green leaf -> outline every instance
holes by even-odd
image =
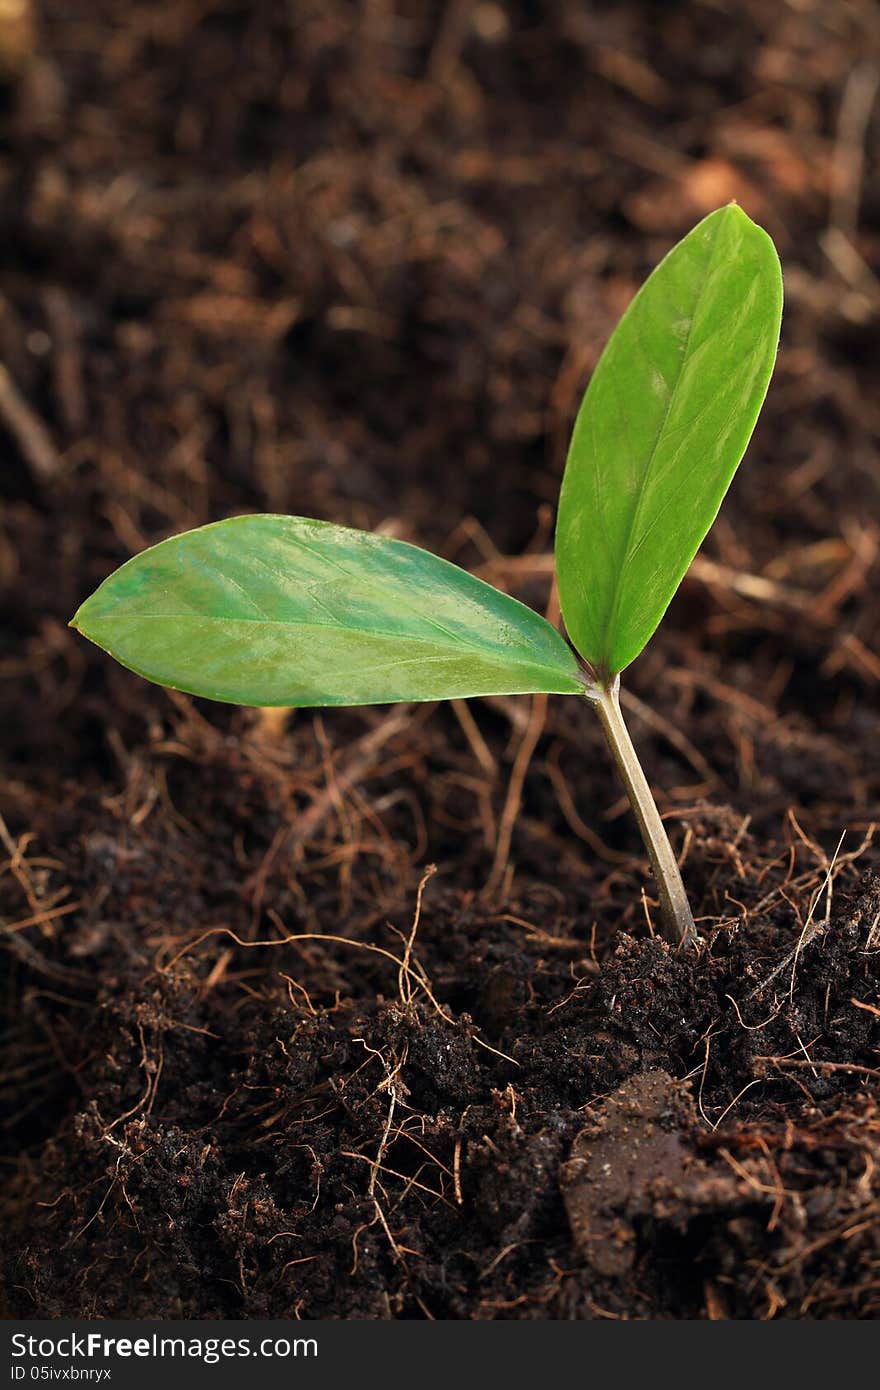
[[[231,518],[163,541],[124,564],[81,606],[71,625],[136,673],[160,684],[217,700],[249,705],[315,706],[350,705],[531,692],[579,693],[583,688],[574,654],[554,628],[535,612],[450,563],[401,541],[304,518],[260,515]]]
[[[734,204],[705,217],[661,262],[631,303],[607,345],[591,379],[575,425],[560,496],[556,548],[561,605],[570,639],[602,679],[617,674],[638,655],[656,628],[716,514],[750,438],[770,381],[778,342],[782,303],[781,273],[773,242]]]

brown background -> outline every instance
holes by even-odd
[[[4,910],[3,1215],[6,1309],[25,1316],[866,1317],[877,1310],[877,910],[870,827],[878,812],[880,409],[876,384],[880,194],[877,172],[878,10],[870,3],[473,3],[45,2],[35,27],[0,30],[6,78],[0,134],[0,465],[2,469]],[[238,511],[274,509],[382,529],[433,548],[544,609],[549,599],[553,514],[571,420],[601,346],[643,275],[696,219],[733,196],[773,234],[785,266],[786,312],[779,365],[754,442],[701,556],[628,682],[630,719],[672,831],[708,948],[696,963],[650,940],[651,888],[636,831],[589,713],[564,700],[294,714],[286,726],[146,687],[65,628],[77,604],[119,561],[166,534]],[[585,1159],[624,1176],[563,1203],[559,1173],[586,1118]],[[400,955],[426,864],[435,863],[415,941],[419,978],[363,945]],[[242,947],[317,932],[351,941]]]

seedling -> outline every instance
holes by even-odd
[[[649,277],[619,322],[592,376],[574,427],[559,501],[556,554],[562,613],[574,651],[555,628],[530,609],[456,566],[399,540],[303,518],[273,515],[238,516],[167,539],[125,563],[81,606],[71,624],[125,666],[154,682],[215,700],[255,706],[344,706],[546,692],[582,696],[595,709],[638,820],[656,880],[664,932],[674,943],[695,939],[694,923],[675,856],[620,711],[619,674],[639,655],[658,625],[716,514],[753,431],[772,374],[781,320],[782,281],[772,240],[733,203],[709,215],[678,243]]]

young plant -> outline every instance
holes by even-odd
[[[572,648],[543,617],[456,566],[408,543],[314,520],[276,515],[237,516],[165,540],[122,565],[80,608],[70,624],[127,667],[153,682],[216,700],[255,706],[336,706],[544,692],[581,696],[595,709],[637,818],[656,879],[663,929],[672,942],[693,940],[695,927],[675,857],[622,716],[619,699],[620,673],[638,656],[655,630],[715,516],[752,433],[774,366],[781,316],[783,282],[771,239],[733,203],[709,215],[676,245],[645,282],[618,324],[592,376],[574,427],[559,503],[556,550],[561,607]]]

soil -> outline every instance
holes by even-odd
[[[871,837],[880,812],[880,509],[878,347],[877,9],[866,3],[400,3],[44,0],[33,53],[4,82],[0,136],[0,350],[3,821],[2,1310],[7,1317],[598,1318],[869,1318],[880,1308],[880,857]],[[626,710],[681,859],[704,944],[683,955],[657,939],[648,866],[590,711],[562,698],[266,716],[170,695],[124,672],[65,627],[78,602],[122,559],[171,532],[244,510],[287,511],[391,531],[453,558],[544,610],[550,601],[553,510],[573,411],[607,334],[644,273],[699,216],[734,196],[771,231],[786,267],[787,308],[779,367],[754,441],[711,535],[650,648],[628,673]]]

